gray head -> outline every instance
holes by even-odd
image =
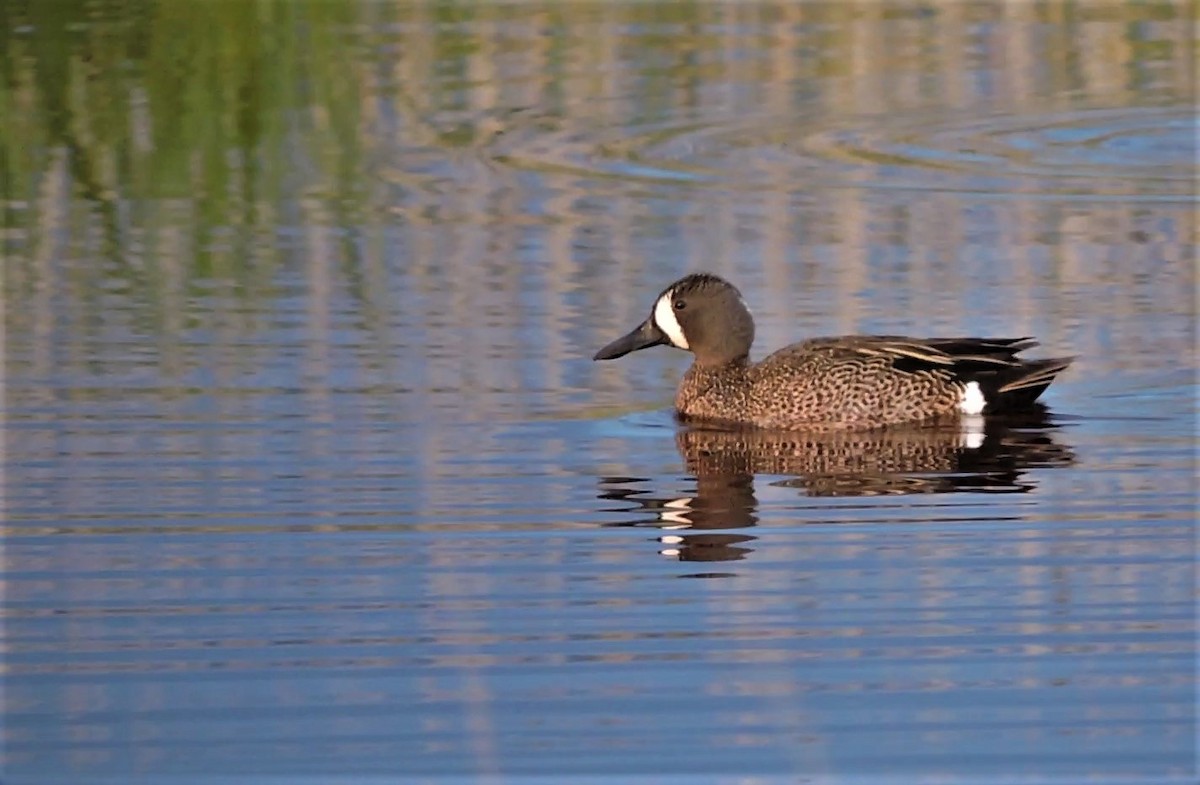
[[[656,300],[649,318],[627,335],[609,344],[596,353],[594,360],[615,359],[631,352],[661,344],[666,344],[694,352],[698,364],[718,366],[745,359],[748,355],[754,338],[754,324],[750,313],[738,290],[724,279],[711,274],[700,273],[686,276],[665,289]]]

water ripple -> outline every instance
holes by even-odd
[[[1197,167],[1191,152],[1197,130],[1196,119],[1188,107],[1082,109],[1022,115],[916,114],[863,118],[854,123],[829,126],[807,118],[769,116],[649,126],[638,129],[544,132],[517,139],[504,150],[503,159],[520,168],[655,181],[754,187],[790,181],[833,186],[1003,194],[1032,194],[1080,197],[1129,197],[1147,200],[1192,200]]]

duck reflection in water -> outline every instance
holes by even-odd
[[[1029,469],[1069,466],[1074,460],[1073,450],[1055,439],[1056,426],[1051,423],[1043,406],[1017,417],[977,419],[956,424],[897,426],[874,430],[817,433],[687,426],[676,433],[676,446],[696,484],[694,496],[665,498],[644,490],[644,479],[621,477],[602,478],[600,498],[634,504],[613,511],[646,511],[646,518],[609,525],[651,527],[660,530],[661,554],[684,561],[729,561],[743,559],[751,552],[755,536],[714,530],[746,529],[758,523],[755,475],[773,475],[770,486],[795,489],[808,497],[835,497],[959,493],[1026,493],[1035,486],[1025,475]]]

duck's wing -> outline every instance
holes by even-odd
[[[812,353],[838,356],[846,360],[857,358],[881,358],[892,361],[902,370],[916,371],[922,368],[949,368],[957,366],[979,366],[990,368],[1021,365],[1022,361],[1015,355],[1026,349],[1036,346],[1037,342],[1030,337],[1012,338],[988,338],[966,337],[942,338],[919,338],[889,335],[854,335],[814,339],[790,346],[778,353],[801,354]]]

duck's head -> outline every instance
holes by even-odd
[[[649,317],[631,332],[607,345],[595,354],[594,360],[616,359],[631,352],[657,345],[666,344],[693,352],[698,364],[719,366],[744,359],[748,356],[754,337],[753,319],[739,291],[724,279],[711,274],[701,273],[686,276],[669,286],[658,296]]]

